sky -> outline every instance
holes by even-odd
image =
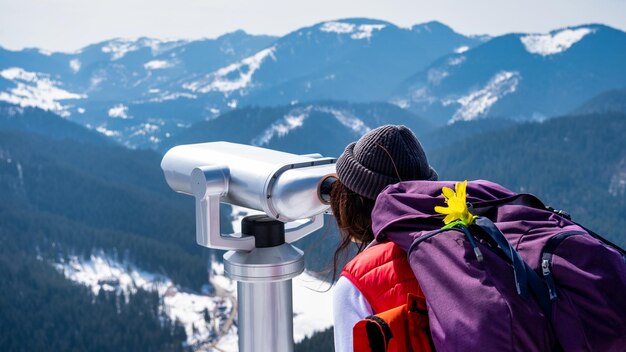
[[[185,39],[214,38],[222,34],[240,29],[253,34],[283,35],[299,28],[334,19],[353,17],[364,17],[382,19],[404,27],[433,20],[441,21],[462,34],[484,34],[497,35],[512,32],[545,32],[558,28],[588,23],[602,23],[626,31],[626,0],[363,0],[118,0],[0,0],[0,46],[14,50],[30,47],[35,47],[50,51],[73,51],[92,43],[118,37],[131,39],[143,36],[164,39]]]

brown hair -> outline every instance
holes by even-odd
[[[337,274],[337,265],[341,256],[352,244],[356,244],[358,253],[364,250],[367,246],[374,238],[373,232],[371,226],[371,213],[373,209],[375,201],[371,199],[364,197],[350,190],[338,180],[334,182],[331,190],[330,205],[334,216],[337,222],[341,237],[340,242],[334,254],[333,261],[333,275],[332,282],[335,281]]]

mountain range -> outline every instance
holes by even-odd
[[[160,149],[167,140],[197,122],[206,121],[241,107],[305,104],[331,100],[352,103],[388,102],[409,111],[438,126],[457,121],[490,117],[523,120],[540,120],[568,113],[599,93],[626,88],[626,33],[607,26],[596,24],[557,29],[549,33],[513,33],[495,37],[462,35],[440,22],[430,22],[405,28],[383,21],[359,18],[351,18],[324,22],[298,29],[281,37],[250,35],[240,30],[214,39],[166,41],[147,38],[132,40],[115,39],[91,45],[73,53],[50,53],[35,49],[16,51],[0,49],[0,101],[49,110],[112,138],[127,146]]]
[[[605,91],[625,87],[626,77],[626,33],[603,25],[588,25],[556,30],[547,34],[510,34],[494,38],[482,45],[461,54],[454,54],[441,58],[424,70],[407,80],[394,98],[397,103],[429,118],[443,122],[447,121],[470,120],[486,116],[505,117],[524,120],[533,119],[543,119],[564,114],[576,108],[584,101]]]

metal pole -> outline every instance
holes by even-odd
[[[239,348],[240,352],[290,352],[294,351],[293,324],[292,279],[304,271],[304,261],[303,252],[290,244],[284,242],[284,223],[265,217],[258,217],[251,220],[247,218],[242,221],[242,229],[247,228],[245,234],[255,236],[257,246],[264,246],[248,252],[244,251],[229,251],[224,256],[225,271],[232,279],[237,281],[238,303],[238,322]],[[281,240],[280,231],[276,231],[279,227],[283,229]]]
[[[238,282],[238,306],[239,347],[240,351],[294,351],[293,328],[292,287],[292,279],[278,282],[266,283],[252,283]]]

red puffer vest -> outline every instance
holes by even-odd
[[[423,299],[423,293],[409,265],[406,252],[392,242],[385,242],[368,248],[359,254],[346,265],[341,275],[350,280],[365,297],[375,313],[380,313],[407,303],[407,295],[411,293]]]

